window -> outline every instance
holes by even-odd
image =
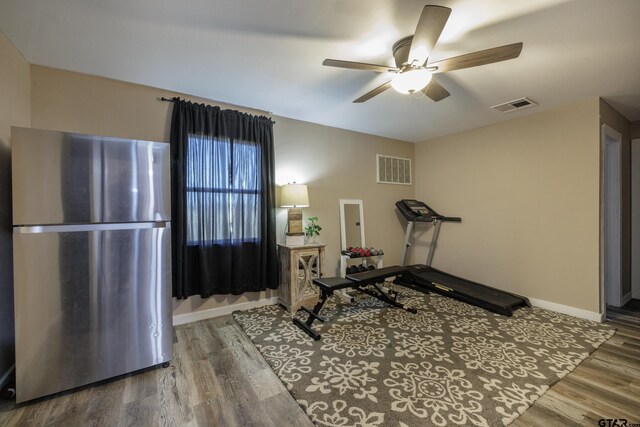
[[[259,144],[225,138],[216,138],[199,135],[188,135],[186,182],[187,214],[187,245],[210,244],[224,244],[250,242],[258,242],[260,238],[261,210],[261,153]]]
[[[266,117],[259,117],[233,110],[222,110],[217,106],[198,104],[174,98],[171,132],[171,157],[174,168],[172,176],[172,210],[174,222],[172,229],[172,263],[173,295],[180,300],[196,294],[204,298],[219,294],[239,294],[277,288],[278,284],[275,208],[273,121]]]

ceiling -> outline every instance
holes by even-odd
[[[521,41],[525,43],[520,58],[490,65],[438,74],[438,80],[452,95],[439,102],[389,90],[361,105],[351,101],[389,79],[387,75],[321,66],[324,59],[329,58],[393,65],[391,47],[398,38],[413,34],[425,1],[401,0],[119,0],[1,0],[0,5],[0,28],[30,63],[133,82],[271,112],[276,115],[413,142],[478,127],[597,96],[601,96],[631,121],[640,120],[640,0],[529,0],[432,0],[453,10],[430,61]],[[526,96],[540,104],[536,108],[505,114],[489,109],[493,105]]]

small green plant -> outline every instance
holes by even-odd
[[[309,223],[305,229],[305,234],[310,237],[315,236],[319,236],[319,232],[323,229],[322,228],[321,226],[317,224],[318,218],[319,217],[311,217],[307,219]]]

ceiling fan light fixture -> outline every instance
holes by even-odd
[[[392,79],[391,84],[392,86],[397,92],[405,94],[410,94],[421,90],[428,85],[432,78],[432,74],[429,70],[422,68],[408,70],[400,73],[399,73]]]

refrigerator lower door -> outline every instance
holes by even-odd
[[[86,226],[31,227],[14,229],[15,324],[16,334],[16,390],[18,403],[169,361],[172,356],[172,332],[170,250],[170,230],[167,223],[148,224],[108,224],[93,226],[89,232]]]

